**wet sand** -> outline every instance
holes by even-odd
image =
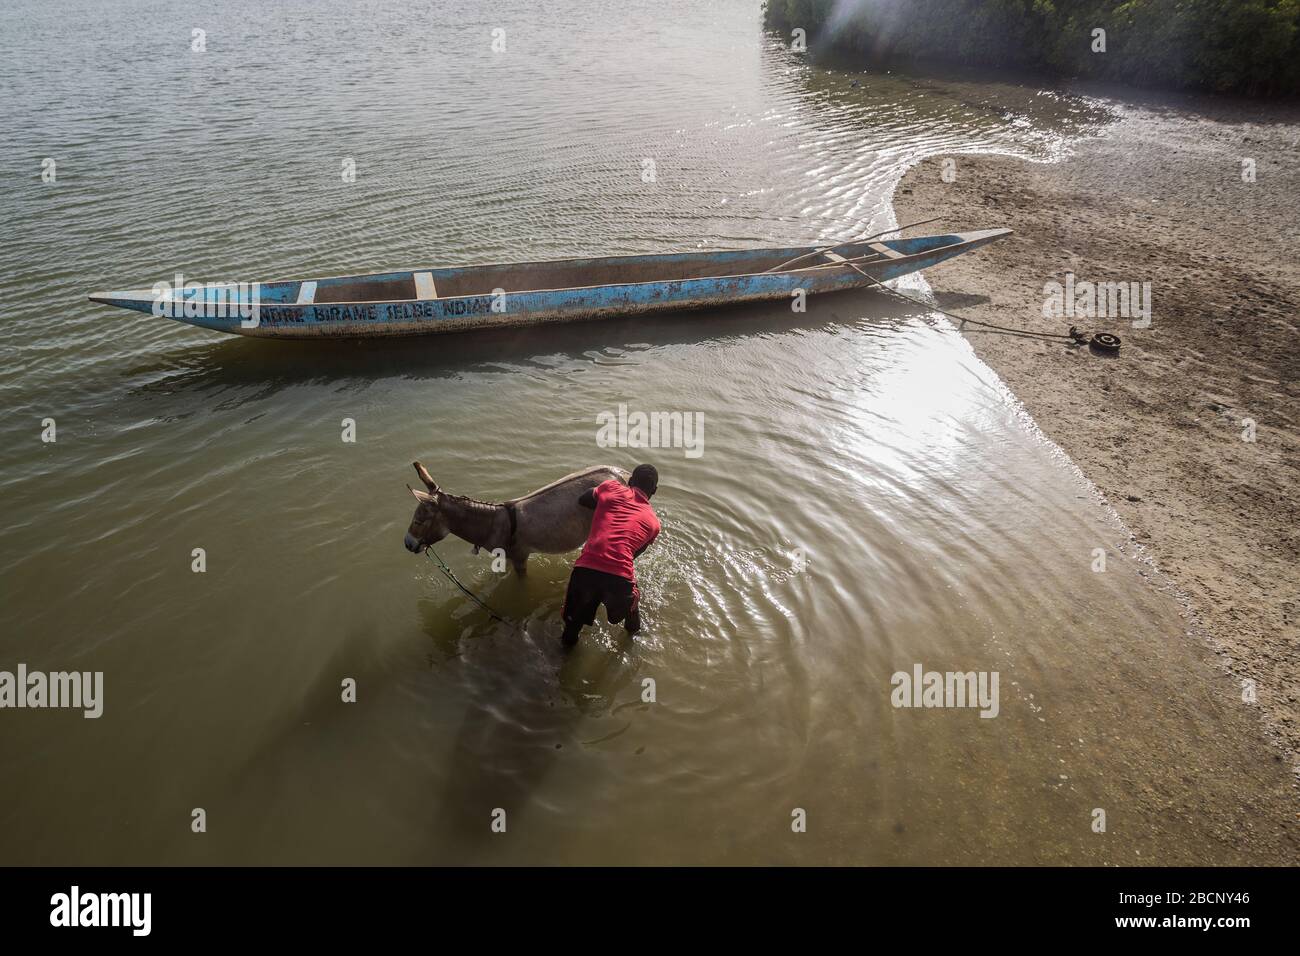
[[[940,215],[952,230],[1010,226],[1017,235],[926,273],[940,305],[979,321],[1060,333],[1072,325],[1122,336],[1122,350],[1112,358],[1058,341],[1024,338],[965,326],[966,337],[981,358],[999,374],[1050,438],[1076,462],[1131,531],[1128,549],[1153,561],[1184,603],[1190,636],[1218,659],[1216,695],[1251,680],[1257,696],[1253,723],[1268,741],[1270,771],[1299,769],[1300,632],[1296,620],[1300,572],[1300,397],[1296,329],[1300,297],[1300,110],[1215,100],[1192,110],[1149,104],[1116,106],[1118,121],[1077,146],[1063,163],[1037,164],[997,155],[935,156],[911,168],[895,191],[895,209],[900,223]],[[1045,285],[1073,271],[1078,280],[1151,283],[1153,319],[1145,330],[1122,318],[1044,318]],[[1242,181],[1245,158],[1254,159],[1256,182]],[[944,182],[944,159],[956,161],[956,179]],[[1255,441],[1242,439],[1253,420]],[[1089,580],[1077,582],[1086,597]]]

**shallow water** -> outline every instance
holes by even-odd
[[[582,15],[525,3],[493,4],[491,15],[447,4],[228,4],[197,17],[161,4],[87,4],[76,12],[20,3],[0,41],[10,72],[0,268],[4,321],[0,666],[104,671],[105,715],[0,710],[0,857],[9,862],[707,862],[884,863],[1229,861],[1234,851],[1202,821],[1158,814],[1150,793],[1186,776],[1186,748],[1219,732],[1225,704],[1185,638],[1175,602],[1120,553],[1128,538],[949,325],[918,309],[868,293],[814,299],[805,315],[777,306],[365,346],[238,341],[84,302],[84,293],[187,275],[208,280],[320,275],[427,264],[805,242],[891,226],[890,189],[904,165],[936,150],[1001,150],[1048,161],[1106,118],[1096,105],[1020,87],[846,75],[812,67],[760,32],[757,2],[594,4]],[[496,573],[459,540],[439,547],[464,581],[522,626],[497,625],[403,545],[416,457],[446,489],[487,499],[515,496],[588,464],[657,462],[664,535],[640,562],[647,629],[634,643],[603,623],[566,659],[557,646],[567,558],[535,557],[525,581]],[[1000,715],[890,707],[891,673],[925,669],[1000,672]],[[597,416],[619,407],[703,415],[703,453],[597,447]],[[1241,755],[1220,742],[1203,790],[1227,795]],[[1094,807],[1126,823],[1114,840],[1091,831]],[[208,833],[190,833],[193,807],[207,810]],[[206,29],[207,53],[189,52],[192,28]],[[39,441],[43,418],[57,420],[57,443]],[[1097,547],[1109,550],[1108,573],[1091,573]],[[45,156],[57,160],[57,182],[39,180]],[[340,702],[343,679],[357,681],[357,703]],[[494,808],[507,811],[507,833],[489,830]],[[206,549],[207,572],[191,572],[193,548]],[[807,833],[790,832],[795,808],[807,811]],[[506,52],[491,52],[493,28],[506,29]]]

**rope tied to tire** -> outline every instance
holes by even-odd
[[[1077,345],[1088,345],[1106,353],[1117,353],[1121,345],[1120,337],[1112,333],[1098,332],[1089,337],[1072,325],[1067,333],[1040,332],[998,325],[969,318],[907,295],[889,287],[881,281],[860,268],[849,259],[836,264],[846,266],[855,270],[885,293],[931,311],[938,312],[963,324],[968,323],[985,328],[1018,336],[1067,341]]]

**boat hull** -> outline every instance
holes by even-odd
[[[382,301],[300,302],[283,300],[307,283],[272,283],[258,299],[256,309],[216,308],[215,303],[202,301],[202,289],[186,299],[160,304],[157,297],[131,293],[105,293],[91,296],[92,300],[132,310],[159,314],[209,330],[266,338],[367,338],[420,335],[478,329],[588,320],[660,312],[719,307],[728,304],[792,298],[800,288],[808,295],[866,287],[923,269],[1008,234],[1007,229],[889,242],[890,258],[861,264],[861,272],[848,266],[838,266],[820,256],[807,259],[792,270],[634,282],[613,282],[569,288],[484,293]],[[708,255],[686,254],[670,257],[627,257],[616,260],[568,260],[565,264],[578,271],[588,261],[592,270],[632,269],[621,264],[629,262],[651,263],[661,268],[668,259],[703,261]],[[745,268],[750,256],[757,262],[800,251],[787,249],[717,254],[732,256],[721,268]],[[869,255],[878,244],[838,247],[844,256]],[[415,273],[390,273],[370,281],[392,281]],[[358,281],[354,276],[333,281]]]

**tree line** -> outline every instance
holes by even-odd
[[[927,61],[1024,70],[1060,76],[1113,81],[1142,86],[1264,96],[1295,95],[1300,89],[1300,0],[765,0],[765,25],[789,38],[792,30],[803,29],[810,52],[836,50],[855,54],[876,65]]]

